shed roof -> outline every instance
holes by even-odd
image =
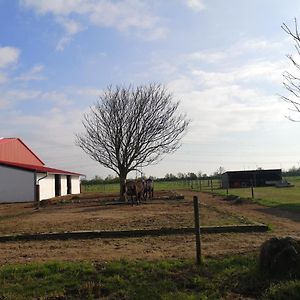
[[[31,165],[27,164],[19,163],[14,162],[0,161],[0,165],[2,165],[19,169],[21,169],[34,172],[43,173],[59,174],[64,175],[70,175],[83,176],[83,174],[76,173],[68,171],[62,170],[57,169],[44,166]]]
[[[282,172],[282,170],[280,169],[257,169],[255,170],[247,170],[231,171],[227,171],[224,173],[222,174],[228,174],[243,173],[247,173],[268,172]]]

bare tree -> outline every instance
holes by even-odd
[[[281,96],[283,100],[287,102],[292,105],[291,111],[295,112],[300,113],[300,74],[294,74],[287,71],[283,73],[284,80],[283,85],[291,95],[287,97],[285,96]],[[300,60],[299,62],[300,54],[300,37],[297,24],[297,20],[295,17],[294,22],[294,30],[290,29],[290,27],[284,23],[281,27],[294,41],[294,45],[296,50],[296,59],[292,54],[288,54],[287,57],[292,63],[292,64],[296,69],[296,73],[300,70]],[[290,116],[286,117],[292,121],[300,121],[295,119]]]
[[[128,173],[142,167],[158,162],[164,154],[172,153],[180,147],[180,141],[188,126],[189,122],[185,115],[177,113],[179,102],[173,100],[173,96],[161,84],[151,84],[146,86],[131,87],[108,87],[100,96],[99,100],[90,108],[90,112],[84,115],[83,124],[86,132],[77,135],[76,142],[90,157],[98,162],[102,165],[116,172],[120,179],[120,196],[123,200],[124,187]]]

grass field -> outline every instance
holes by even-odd
[[[254,188],[254,201],[262,205],[270,207],[275,207],[292,211],[300,212],[300,177],[288,177],[287,180],[295,186],[287,188],[265,187],[260,187]],[[179,180],[177,181],[155,182],[155,191],[164,190],[191,190],[207,192],[213,192],[223,196],[227,195],[227,191],[224,189],[220,189],[220,185],[219,180],[213,180],[213,189],[209,180],[195,180],[193,181]],[[84,187],[84,192],[115,192],[119,191],[119,184],[104,184],[102,185],[88,185]],[[252,196],[250,188],[239,188],[235,189],[228,189],[228,194],[235,195],[244,198],[251,198]]]
[[[201,267],[197,267],[192,261],[184,260],[140,261],[130,262],[125,260],[92,264],[85,262],[80,263],[62,262],[34,263],[23,265],[9,265],[0,267],[0,299],[7,299],[60,299],[159,299],[243,299],[247,298],[256,299],[299,299],[300,287],[300,280],[288,278],[273,278],[259,271],[256,255],[252,254],[245,256],[233,256],[216,259],[208,259],[204,261]]]
[[[254,201],[264,206],[281,208],[282,209],[300,212],[300,177],[290,177],[286,179],[295,186],[287,188],[265,187],[260,187],[254,188]],[[228,193],[232,195],[236,195],[245,198],[251,198],[252,196],[250,188],[241,188],[239,189],[229,189]],[[218,194],[222,195],[226,195],[228,191],[221,189],[214,191]]]
[[[168,190],[182,190],[193,189],[199,191],[211,191],[210,180],[178,180],[174,181],[154,181],[154,187],[155,191]],[[83,192],[118,192],[120,188],[118,183],[107,184],[103,184],[93,185],[83,185]],[[220,184],[219,180],[213,180],[212,182],[213,186],[213,190],[219,188]]]

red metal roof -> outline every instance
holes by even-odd
[[[0,160],[10,162],[32,165],[43,166],[44,162],[30,149],[24,143],[21,139],[17,138],[0,138]]]
[[[43,166],[32,165],[14,162],[9,162],[0,160],[0,165],[9,166],[7,167],[12,167],[25,170],[32,171],[40,173],[48,173],[66,175],[70,175],[83,176],[83,174],[76,173],[62,170],[51,168]]]

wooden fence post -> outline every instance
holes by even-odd
[[[253,186],[253,182],[251,179],[251,191],[252,199],[254,199],[254,191]]]
[[[194,207],[194,214],[195,228],[196,246],[196,264],[199,265],[201,264],[201,245],[200,234],[200,230],[199,211],[199,206],[198,197],[196,196],[193,197]]]

